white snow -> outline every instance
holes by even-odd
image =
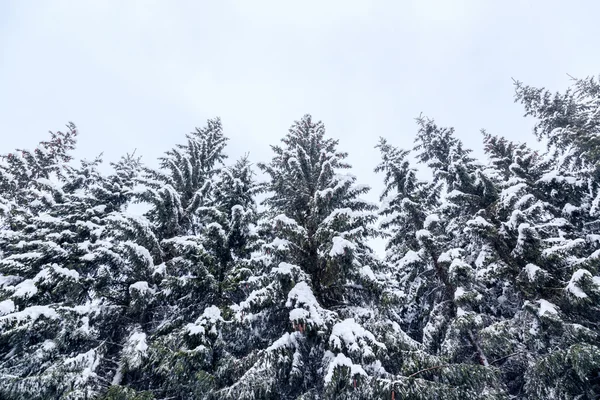
[[[215,305],[211,305],[204,310],[203,317],[210,321],[211,323],[215,323],[220,320],[222,320],[221,316],[221,312],[219,308]]]
[[[14,291],[13,296],[16,297],[22,297],[27,298],[31,297],[37,293],[38,291],[37,287],[36,287],[33,279],[28,279],[23,281],[14,287]]]
[[[74,306],[72,309],[79,314],[84,315],[92,313],[98,313],[102,311],[102,301],[99,299],[95,299],[93,300],[88,300],[85,304],[79,305]]]
[[[273,273],[285,275],[292,275],[293,271],[299,269],[299,267],[295,265],[284,262],[280,262],[282,263],[279,263],[278,267],[274,267],[272,270]]]
[[[91,331],[89,324],[89,317],[87,316],[85,316],[81,318],[82,324],[81,326],[77,328],[77,331],[79,331],[85,334],[86,335],[88,335]]]
[[[107,205],[101,204],[103,205],[99,205],[92,208],[91,210],[98,213],[104,213],[107,207]]]
[[[342,353],[338,353],[329,364],[328,368],[327,373],[324,378],[325,384],[328,384],[332,381],[334,373],[337,368],[342,366],[350,368],[350,376],[352,377],[356,375],[367,375],[363,368],[359,365],[354,364],[351,359],[346,356]]]
[[[21,279],[17,276],[11,275],[0,275],[0,287],[9,286],[10,286],[14,283],[19,281]]]
[[[307,320],[310,315],[309,311],[306,310],[302,308],[296,308],[289,312],[289,318],[292,322],[293,321]]]
[[[270,345],[267,349],[267,351],[272,351],[277,350],[283,348],[288,348],[293,346],[296,342],[296,333],[292,333],[292,334],[286,332],[285,334]]]
[[[147,267],[152,268],[154,267],[154,265],[152,257],[150,253],[147,248],[139,245],[138,244],[131,241],[127,241],[123,244],[133,250],[140,259],[144,260]]]
[[[542,176],[538,181],[538,182],[542,182],[549,183],[553,181],[560,183],[565,182],[572,185],[576,184],[577,182],[576,178],[567,176],[563,176],[559,175],[559,171],[555,170],[547,173]]]
[[[80,277],[79,273],[75,270],[61,267],[56,264],[52,264],[52,269],[58,274],[72,279],[76,281],[78,281]]]
[[[415,234],[417,239],[420,240],[427,239],[432,237],[432,235],[430,231],[426,229],[420,229],[422,230],[418,230]]]
[[[363,266],[363,267],[359,269],[359,273],[364,276],[371,280],[375,281],[376,279],[375,275],[373,271],[370,266]]]
[[[450,263],[452,260],[457,258],[461,256],[462,250],[459,248],[453,248],[440,254],[437,261],[441,263],[444,262]]]
[[[41,222],[48,223],[58,223],[56,224],[63,222],[58,218],[54,217],[47,213],[40,213],[35,219]]]
[[[398,262],[398,267],[402,268],[408,265],[422,261],[421,258],[418,253],[411,250],[410,250],[408,251],[407,251],[403,258]]]
[[[19,322],[29,319],[33,322],[37,320],[41,316],[51,319],[59,318],[57,312],[53,309],[47,306],[32,306],[26,308],[22,311],[13,313],[0,317],[0,323],[7,321],[11,321],[15,320]]]
[[[287,250],[290,243],[288,240],[276,237],[273,240],[268,246],[275,248],[278,250],[282,251]]]
[[[13,301],[14,300],[8,299],[1,302],[0,303],[0,316],[2,316],[10,313],[14,311],[15,309],[15,305]]]
[[[431,214],[426,217],[426,218],[423,225],[425,229],[429,229],[429,228],[433,223],[441,221],[438,215],[436,214]]]
[[[576,297],[581,298],[587,298],[588,296],[578,285],[582,278],[587,277],[592,278],[592,274],[587,270],[583,269],[578,269],[572,276],[566,288],[567,292],[568,291]]]
[[[562,210],[563,215],[570,215],[574,212],[578,211],[579,209],[579,207],[577,207],[569,203],[566,203]]]
[[[339,322],[333,326],[329,340],[330,345],[335,349],[340,351],[343,350],[343,344],[351,351],[362,351],[364,356],[374,355],[369,343],[372,343],[382,348],[386,348],[384,344],[377,341],[374,335],[356,322],[354,318],[349,318]]]
[[[318,302],[313,293],[311,288],[304,280],[296,284],[288,294],[288,297],[286,303],[286,307],[290,308],[294,307],[294,309],[289,312],[289,320],[293,322],[295,321],[302,320],[310,324],[314,324],[317,326],[321,326],[325,323],[325,319],[331,319],[331,312],[323,309]]]
[[[43,254],[39,252],[30,252],[26,253],[14,254],[6,258],[5,260],[17,260],[26,259],[39,258],[43,256]]]
[[[123,349],[124,355],[127,359],[129,364],[133,367],[138,367],[142,361],[142,357],[147,353],[148,347],[146,340],[146,334],[139,331],[134,331],[125,344]]]
[[[298,224],[297,223],[294,219],[290,218],[284,214],[280,214],[273,218],[274,223],[275,222],[279,222],[285,225],[290,225],[295,226]]]
[[[343,255],[347,249],[353,250],[357,247],[355,244],[339,236],[335,236],[332,240],[333,242],[332,247],[329,253],[330,257],[334,257],[338,255]]]
[[[154,294],[155,290],[149,287],[149,286],[148,282],[144,281],[139,281],[134,283],[129,286],[130,291],[135,290],[143,294],[149,293]]]
[[[153,271],[153,276],[158,274],[160,275],[164,275],[166,271],[166,265],[165,263],[161,263],[161,264],[154,266]]]
[[[207,329],[214,334],[218,334],[215,326],[219,321],[222,322],[223,321],[220,310],[217,306],[211,305],[205,309],[202,315],[193,323],[187,324],[186,329],[188,333],[192,335],[205,334]]]
[[[81,353],[74,357],[65,359],[64,363],[69,366],[72,365],[77,369],[84,367],[81,371],[79,376],[75,380],[74,384],[77,386],[85,385],[90,378],[96,376],[95,370],[98,366],[100,361],[100,357],[97,357],[96,351],[92,349],[85,353]]]
[[[539,316],[543,316],[547,313],[552,314],[558,314],[557,307],[557,306],[543,299],[541,299],[536,302],[538,303],[540,307],[538,313]]]
[[[461,287],[457,287],[454,294],[454,299],[457,300],[461,298],[465,293],[465,290]]]
[[[524,268],[527,274],[529,281],[534,281],[535,279],[536,274],[541,270],[541,268],[535,265],[530,263],[525,266],[525,268]]]
[[[478,216],[473,219],[469,220],[467,223],[468,226],[483,228],[493,228],[493,225],[480,216]]]

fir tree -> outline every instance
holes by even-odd
[[[144,313],[131,313],[133,300],[130,296],[133,287],[141,287],[148,277],[148,251],[136,243],[135,226],[122,211],[130,196],[133,180],[129,177],[139,168],[137,160],[130,157],[114,165],[117,173],[109,177],[102,176],[97,170],[100,159],[89,162],[83,161],[79,168],[64,164],[55,170],[60,179],[55,181],[37,179],[39,186],[32,188],[24,187],[18,195],[32,199],[33,209],[22,215],[8,216],[9,225],[20,229],[2,231],[0,270],[3,280],[0,347],[5,360],[2,365],[3,384],[1,390],[4,398],[72,398],[93,397],[101,393],[120,372],[118,365],[122,362],[121,348],[137,324],[144,323],[138,317]],[[129,232],[121,225],[129,225]]]

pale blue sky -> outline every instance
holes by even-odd
[[[70,120],[80,127],[78,157],[91,157],[103,151],[108,162],[135,148],[151,165],[159,154],[184,138],[184,134],[213,116],[220,116],[231,139],[229,152],[234,158],[248,151],[253,161],[266,161],[271,156],[269,144],[277,143],[293,121],[307,112],[324,121],[330,135],[341,140],[340,147],[349,152],[358,179],[374,186],[373,200],[381,190],[380,178],[371,173],[379,158],[373,147],[381,134],[400,147],[411,147],[415,131],[414,118],[422,112],[444,125],[456,126],[458,136],[480,153],[480,128],[518,140],[534,141],[520,105],[514,104],[511,76],[527,83],[563,90],[568,84],[567,74],[582,77],[599,73],[600,55],[598,50],[600,1],[541,1],[429,0],[397,1],[320,0],[286,1],[78,0],[72,1],[0,0],[0,154],[18,147],[31,148],[51,130],[60,129]]]

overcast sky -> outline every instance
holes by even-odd
[[[329,135],[340,140],[341,149],[349,152],[356,176],[373,187],[373,199],[381,192],[381,179],[371,172],[379,159],[373,147],[380,135],[401,147],[411,147],[416,129],[414,119],[422,112],[444,126],[455,126],[458,136],[481,155],[480,128],[517,140],[534,141],[520,105],[513,103],[512,77],[527,83],[562,90],[570,83],[567,73],[578,77],[599,74],[600,1],[397,0],[393,1],[322,0],[278,1],[242,0],[237,1],[127,0],[66,1],[0,0],[0,154],[18,147],[30,148],[47,137],[47,130],[60,130],[70,120],[81,128],[77,156],[90,158],[103,151],[105,160],[112,161],[135,148],[150,165],[165,150],[184,139],[185,134],[214,116],[220,116],[230,140],[229,154],[235,158],[248,151],[253,161],[267,161],[271,155],[268,145],[277,143],[293,121],[308,113],[325,122]]]

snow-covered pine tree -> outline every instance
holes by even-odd
[[[33,152],[21,149],[0,157],[0,217],[8,217],[11,213],[27,213],[29,209],[34,209],[39,203],[30,204],[33,200],[29,196],[41,185],[45,185],[48,180],[55,180],[60,173],[62,164],[69,162],[72,158],[71,152],[74,148],[78,132],[74,124],[70,123],[65,132],[50,132],[51,140],[40,142]],[[53,198],[42,198],[39,202],[47,205],[53,202]]]
[[[598,148],[597,132],[600,128],[600,120],[597,111],[600,104],[600,87],[594,78],[575,80],[574,87],[565,93],[552,95],[548,90],[516,84],[516,99],[525,105],[526,114],[538,118],[534,131],[538,138],[547,140],[549,153],[545,160],[536,160],[530,174],[520,182],[524,194],[511,221],[518,221],[521,235],[515,248],[521,258],[528,257],[520,278],[525,309],[530,313],[520,325],[529,327],[525,335],[528,351],[535,352],[535,357],[525,375],[524,393],[531,398],[596,398],[600,393],[600,352],[597,322],[600,317],[600,309],[597,305],[600,288],[597,205],[599,201]],[[524,171],[517,161],[514,169],[515,173]]]
[[[488,368],[489,362],[480,345],[477,333],[487,322],[480,303],[483,298],[485,289],[478,281],[480,271],[484,266],[476,262],[487,249],[485,237],[494,234],[488,210],[495,200],[497,195],[493,183],[488,179],[470,156],[470,150],[464,149],[461,141],[454,136],[454,130],[450,128],[440,128],[432,120],[421,118],[418,121],[420,129],[416,139],[419,162],[425,163],[432,169],[434,181],[444,184],[445,192],[434,219],[438,219],[443,230],[435,239],[429,229],[425,229],[417,234],[425,246],[430,248],[430,256],[436,272],[436,277],[443,285],[439,288],[444,291],[444,300],[436,305],[432,311],[432,319],[425,328],[426,333],[424,339],[434,349],[438,349],[454,362],[475,361]],[[440,324],[436,316],[437,306],[447,310],[444,316],[439,316],[447,322]],[[476,358],[472,359],[470,354],[475,354]],[[435,342],[442,339],[440,343]]]
[[[127,158],[114,166],[117,172],[109,177],[103,176],[96,170],[100,160],[85,162],[78,168],[60,164],[54,171],[59,179],[38,178],[35,187],[21,187],[15,197],[29,198],[32,206],[28,212],[20,214],[11,213],[7,218],[10,227],[17,228],[2,231],[0,270],[2,279],[0,317],[0,347],[3,359],[0,369],[3,384],[0,389],[3,398],[11,399],[30,398],[47,398],[72,399],[98,396],[119,374],[123,360],[122,347],[135,332],[135,325],[143,323],[138,314],[131,312],[130,286],[148,276],[148,252],[135,242],[135,223],[129,224],[128,229],[120,229],[129,220],[122,212],[131,195],[133,181],[130,177],[138,167],[137,159]],[[40,161],[25,157],[26,162],[32,170]]]
[[[255,175],[248,157],[244,156],[233,165],[222,169],[215,184],[210,206],[205,209],[211,213],[211,222],[206,228],[203,240],[203,245],[212,258],[211,265],[211,271],[219,283],[218,293],[215,305],[223,306],[230,305],[240,300],[239,296],[243,293],[241,282],[252,273],[249,265],[251,253],[258,249],[257,221],[258,214],[255,196],[260,192],[260,187],[255,180]]]
[[[251,275],[250,255],[257,243],[256,224],[257,214],[255,198],[258,189],[249,160],[245,156],[232,166],[224,167],[215,180],[212,193],[207,204],[199,208],[205,215],[203,220],[206,224],[199,237],[204,254],[203,260],[209,273],[214,277],[215,287],[211,288],[214,292],[197,304],[202,314],[183,325],[175,328],[164,338],[158,338],[160,345],[177,349],[171,354],[157,351],[153,356],[160,370],[158,375],[167,382],[156,391],[162,396],[173,396],[201,398],[210,397],[216,390],[231,383],[230,371],[236,359],[230,354],[231,342],[236,340],[244,340],[238,326],[231,321],[232,314],[230,308],[236,299],[243,298],[246,288],[242,281]]]
[[[376,207],[360,198],[369,188],[356,184],[353,176],[341,172],[350,167],[345,161],[346,154],[336,150],[337,141],[325,138],[324,126],[307,115],[293,125],[281,146],[272,146],[275,156],[271,162],[261,166],[271,179],[268,184],[269,196],[265,202],[269,213],[262,227],[265,241],[262,253],[256,255],[257,273],[247,280],[250,292],[246,300],[233,307],[236,318],[247,333],[244,342],[234,344],[239,360],[232,372],[232,384],[216,393],[219,398],[383,398],[410,396],[425,393],[419,398],[436,398],[446,393],[452,398],[462,398],[476,392],[448,386],[447,381],[435,383],[421,379],[422,370],[440,364],[440,360],[423,352],[421,345],[405,335],[398,324],[388,318],[385,310],[386,298],[381,296],[387,283],[383,263],[375,258],[366,241],[378,233],[373,224],[377,220]],[[459,380],[458,374],[450,374],[454,383]]]
[[[255,240],[256,207],[254,199],[256,188],[250,163],[244,158],[232,167],[223,168],[224,150],[227,140],[223,133],[220,119],[208,120],[207,126],[188,135],[187,143],[167,152],[161,160],[161,170],[147,170],[145,177],[140,180],[139,199],[152,204],[148,216],[154,224],[161,241],[165,261],[156,271],[156,279],[161,279],[160,290],[157,295],[161,304],[161,315],[156,319],[149,349],[149,361],[139,373],[144,378],[131,384],[138,388],[153,387],[158,396],[200,397],[205,395],[216,385],[223,351],[221,329],[224,322],[220,307],[225,308],[231,301],[231,296],[239,296],[238,281]]]
[[[220,119],[207,121],[207,126],[188,134],[186,143],[168,151],[160,159],[160,166],[158,170],[146,168],[144,176],[139,179],[136,190],[138,201],[150,204],[150,210],[145,214],[151,222],[159,239],[164,258],[162,264],[156,267],[155,276],[162,280],[159,297],[164,297],[161,320],[156,322],[165,332],[191,318],[193,320],[202,314],[202,304],[212,304],[217,291],[216,277],[211,273],[209,256],[203,246],[202,235],[212,220],[213,214],[210,200],[215,178],[226,156],[223,151],[228,139],[224,136]]]
[[[346,154],[336,150],[337,141],[325,138],[324,126],[307,115],[291,127],[281,146],[272,146],[275,155],[270,164],[259,164],[270,178],[267,188],[269,195],[264,204],[270,208],[263,226],[266,234],[262,253],[254,257],[258,265],[256,274],[247,280],[249,296],[232,309],[247,335],[244,343],[236,343],[239,362],[235,369],[232,384],[217,394],[229,398],[251,398],[282,397],[313,398],[327,392],[331,395],[351,392],[355,388],[368,386],[367,371],[375,375],[376,355],[384,346],[361,324],[374,316],[368,302],[374,298],[376,261],[366,241],[376,233],[372,224],[376,219],[375,206],[361,199],[369,187],[355,184],[356,177],[341,172],[350,167],[345,161]]]
[[[187,143],[176,147],[166,152],[160,159],[160,169],[146,168],[144,178],[140,180],[140,187],[138,191],[139,199],[152,205],[147,217],[155,224],[160,239],[167,239],[198,234],[203,225],[203,215],[199,210],[201,206],[206,205],[213,179],[218,173],[225,158],[224,149],[228,140],[224,135],[220,119],[207,120],[207,126],[201,129],[197,127],[194,132],[186,135]]]
[[[380,197],[382,204],[380,211],[382,218],[380,225],[390,236],[386,244],[386,260],[391,264],[398,286],[399,301],[401,305],[399,313],[399,324],[409,335],[417,340],[421,340],[424,326],[434,301],[430,296],[437,296],[436,283],[434,279],[428,279],[427,275],[431,275],[434,271],[429,260],[430,256],[427,250],[421,247],[417,233],[435,222],[435,214],[428,218],[428,213],[437,203],[440,185],[429,184],[416,178],[416,169],[411,167],[407,157],[410,151],[397,149],[381,137],[379,143],[376,147],[381,151],[382,162],[375,168],[375,172],[384,173],[384,189]]]
[[[450,129],[439,128],[430,120],[418,119],[420,128],[417,140],[417,158],[431,166],[434,178],[432,182],[419,182],[405,157],[409,152],[399,150],[382,140],[378,146],[382,154],[382,163],[375,169],[384,173],[383,214],[383,225],[391,231],[387,257],[398,280],[401,319],[400,324],[412,337],[423,343],[423,348],[429,354],[416,353],[424,367],[407,366],[403,371],[408,376],[421,369],[426,371],[415,374],[424,381],[414,395],[418,398],[425,398],[461,396],[491,398],[502,396],[502,392],[495,387],[497,383],[478,342],[477,334],[479,327],[473,326],[475,321],[484,323],[463,297],[475,287],[473,269],[462,259],[469,259],[470,254],[460,247],[474,246],[472,236],[468,242],[462,231],[457,231],[456,226],[470,223],[469,212],[478,211],[491,185],[486,179],[477,178],[477,168]],[[440,202],[440,194],[444,195],[446,201]],[[434,385],[431,380],[445,385]],[[479,356],[472,360],[471,354]],[[477,294],[470,293],[475,299]]]

